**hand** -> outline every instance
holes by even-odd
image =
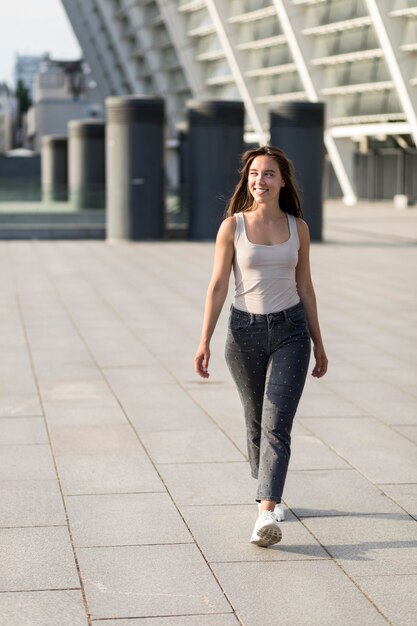
[[[208,366],[210,358],[210,350],[208,346],[204,346],[200,345],[198,349],[194,358],[195,371],[200,377],[205,378],[209,378]]]
[[[316,362],[316,364],[312,372],[312,376],[315,377],[320,378],[326,374],[328,366],[328,361],[323,345],[315,345],[313,348],[314,355]]]

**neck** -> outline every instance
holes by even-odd
[[[272,220],[282,216],[284,213],[278,204],[273,202],[271,203],[264,203],[260,204],[254,203],[251,210],[255,211],[265,219]]]

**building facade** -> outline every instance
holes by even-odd
[[[44,57],[37,55],[16,55],[15,65],[14,69],[15,87],[16,88],[20,80],[24,84],[28,91],[31,100],[33,100],[33,83],[35,75],[39,72],[42,61]]]
[[[103,99],[111,95],[138,94],[162,96],[166,100],[169,136],[174,140],[178,122],[184,121],[187,99],[192,98],[242,99],[246,112],[246,140],[250,143],[263,143],[268,140],[269,109],[287,100],[325,101],[327,118],[324,138],[329,166],[329,178],[348,204],[355,203],[360,189],[363,196],[364,182],[360,180],[364,155],[397,154],[398,162],[390,171],[394,179],[386,194],[402,192],[411,183],[406,173],[414,168],[417,139],[417,0],[62,0]],[[376,158],[374,168],[382,167]]]
[[[103,116],[103,106],[97,98],[96,90],[88,87],[89,80],[85,70],[85,65],[81,60],[71,61],[59,61],[45,57],[41,64],[39,73],[35,75],[33,82],[33,103],[26,114],[25,135],[25,146],[36,151],[40,150],[42,136],[48,134],[67,135],[67,126],[69,121],[75,119]]]
[[[4,153],[13,149],[14,147],[14,137],[16,129],[17,117],[17,103],[15,98],[6,83],[0,83],[0,154]]]

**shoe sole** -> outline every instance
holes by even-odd
[[[280,542],[282,538],[282,533],[279,527],[274,524],[266,525],[261,528],[257,531],[257,535],[258,539],[251,539],[251,543],[252,543],[261,547],[267,547],[275,544]]]

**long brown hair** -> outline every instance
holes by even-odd
[[[294,166],[282,150],[272,145],[268,144],[263,146],[245,151],[241,156],[241,167],[240,172],[241,176],[233,194],[227,205],[224,218],[231,216],[235,213],[247,210],[254,204],[254,200],[249,191],[248,186],[248,178],[250,167],[254,159],[258,156],[268,156],[273,158],[276,162],[279,168],[285,186],[281,190],[279,198],[280,208],[284,211],[297,217],[303,217],[300,196],[295,177]]]

